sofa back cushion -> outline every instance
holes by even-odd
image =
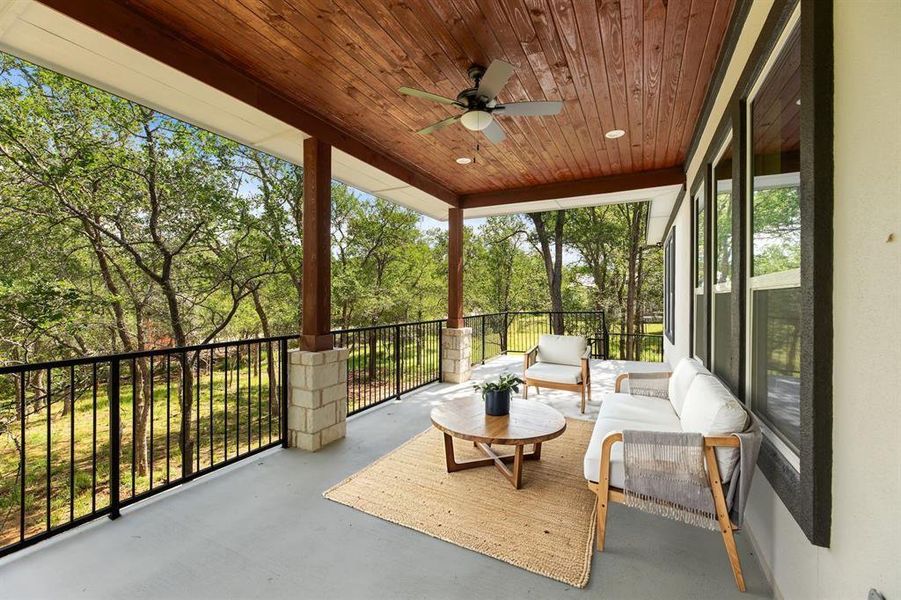
[[[693,380],[687,392],[680,416],[682,430],[686,432],[698,432],[706,436],[721,436],[743,431],[747,423],[748,416],[743,406],[717,378],[708,374],[698,374]],[[722,481],[729,481],[739,457],[739,450],[735,448],[717,448],[716,453]]]
[[[669,382],[668,392],[669,398],[677,415],[681,415],[686,395],[690,386],[698,374],[710,374],[699,361],[693,358],[684,358],[679,362],[671,376]]]
[[[540,336],[538,346],[538,362],[577,366],[581,365],[581,358],[587,347],[587,340],[581,336],[572,336],[545,334]]]

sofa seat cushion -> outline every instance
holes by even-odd
[[[581,382],[582,374],[581,367],[562,364],[553,364],[540,362],[534,364],[525,371],[526,378],[564,384],[577,384]]]
[[[576,366],[580,366],[582,357],[587,349],[587,342],[585,337],[548,334],[544,334],[539,337],[537,358],[539,362]]]
[[[742,432],[747,424],[748,416],[744,408],[728,389],[713,375],[700,375],[695,377],[687,393],[680,417],[682,430],[688,432],[699,432],[706,436],[719,436]],[[721,478],[724,482],[729,480],[739,458],[740,453],[737,448],[718,448],[716,451]]]
[[[681,415],[687,393],[696,376],[700,374],[709,374],[705,367],[697,360],[693,358],[684,358],[678,363],[669,380],[668,395],[671,402],[676,413]]]
[[[584,459],[584,475],[586,479],[597,482],[599,477],[601,448],[603,440],[611,433],[620,432],[626,429],[633,430],[662,431],[681,431],[680,421],[668,401],[660,398],[641,396],[635,396],[623,393],[610,393],[603,395],[598,417]],[[624,480],[623,453],[622,443],[616,443],[611,450],[611,486],[622,488]]]

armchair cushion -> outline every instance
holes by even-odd
[[[538,346],[538,362],[562,365],[580,366],[582,358],[587,348],[586,337],[545,334],[540,336]]]
[[[709,373],[700,362],[693,358],[684,358],[677,365],[669,380],[668,393],[670,401],[677,415],[681,415],[683,407],[689,388],[697,375]]]
[[[554,364],[542,362],[538,362],[529,367],[525,372],[526,378],[564,384],[577,384],[581,382],[582,374],[581,367],[564,364]]]

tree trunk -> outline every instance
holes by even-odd
[[[558,335],[562,335],[564,331],[562,292],[563,242],[565,211],[560,210],[555,213],[554,235],[554,249],[550,247],[551,241],[544,218],[545,213],[528,213],[534,225],[539,243],[540,252],[544,262],[548,283],[550,304],[552,313],[550,321],[551,331]]]
[[[272,358],[272,347],[271,342],[267,342],[267,358],[268,396],[269,411],[270,417],[278,413],[278,398],[276,394],[276,375],[275,364]],[[268,338],[272,337],[269,319],[261,300],[259,292],[259,287],[253,287],[251,294],[255,310],[259,318],[264,337]],[[258,352],[263,350],[259,347]]]
[[[376,330],[370,330],[368,338],[369,351],[368,352],[368,379],[370,382],[374,382],[376,378],[377,368],[377,341]]]

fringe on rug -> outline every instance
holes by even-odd
[[[704,462],[703,435],[694,433],[635,431],[623,431],[624,468],[625,472],[624,491],[625,504],[643,511],[714,531],[719,529]]]

